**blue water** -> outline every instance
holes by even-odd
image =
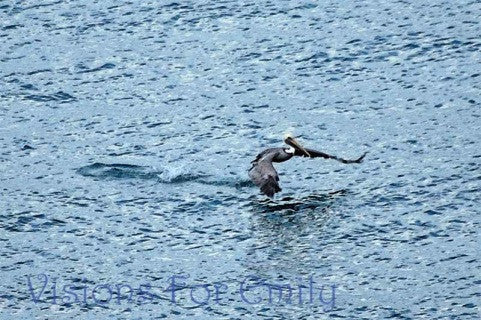
[[[481,4],[477,1],[297,1],[137,1],[0,1],[0,319],[478,319],[481,315],[481,132],[480,106],[481,88]],[[363,164],[347,165],[321,159],[294,159],[277,166],[283,191],[269,201],[247,179],[250,162],[263,148],[281,146],[286,131],[301,137],[303,145],[350,159],[369,151]],[[292,297],[270,297],[267,284],[291,285]],[[309,281],[313,281],[315,297],[309,301]],[[170,291],[172,280],[186,285]],[[118,284],[132,286],[116,294]],[[63,292],[64,285],[77,296]]]

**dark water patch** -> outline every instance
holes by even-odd
[[[52,72],[52,70],[50,69],[40,69],[38,70],[32,71],[27,73],[28,76],[33,75],[41,73]]]
[[[25,212],[21,212],[9,217],[10,221],[6,221],[0,224],[0,228],[2,228],[10,232],[36,232],[56,226],[62,226],[66,224],[66,222],[62,220],[53,217],[49,217],[45,214],[41,213],[35,213],[27,211]]]
[[[72,102],[77,100],[75,97],[69,94],[62,91],[49,95],[26,95],[23,99],[39,102],[43,102],[56,101],[62,103]]]
[[[25,145],[21,148],[22,151],[29,150],[34,150],[35,148],[27,144]]]
[[[163,122],[158,122],[149,124],[148,123],[147,128],[154,128],[158,126],[167,125],[173,123],[170,121],[161,121]]]
[[[77,73],[81,74],[82,73],[91,73],[98,72],[103,70],[107,70],[115,68],[116,65],[112,63],[106,63],[102,65],[101,66],[89,69],[82,65],[79,65],[79,67],[83,70],[78,71]]]
[[[25,85],[21,85],[20,88],[27,90],[38,90],[38,88],[37,88],[31,84],[23,84]]]
[[[252,181],[248,179],[243,179],[245,180],[239,180],[234,182],[234,186],[237,188],[251,187],[255,187],[255,186]]]
[[[54,2],[40,4],[36,4],[28,6],[23,7],[22,10],[26,10],[42,8],[47,7],[54,6],[58,4],[62,3],[62,1],[52,1]]]
[[[2,32],[3,31],[13,30],[19,28],[24,27],[24,25],[18,24],[11,24],[13,25],[8,25],[2,28]]]
[[[216,186],[226,186],[233,187],[239,189],[245,188],[248,187],[255,187],[251,180],[245,179],[244,180],[234,177],[230,179],[223,178],[221,179],[215,179],[215,177],[211,177],[210,179],[201,179],[197,180],[197,182],[202,184]]]
[[[131,203],[138,204],[144,204],[148,202],[150,200],[147,198],[140,197],[138,198],[128,199],[116,201],[117,204],[127,204]]]

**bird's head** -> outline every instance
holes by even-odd
[[[285,151],[289,153],[294,153],[296,149],[297,150],[298,150],[303,154],[308,157],[310,157],[310,155],[295,138],[294,139],[291,135],[287,134],[284,139],[284,142],[294,149],[288,148],[290,149]]]

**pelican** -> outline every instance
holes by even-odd
[[[361,163],[367,153],[365,153],[357,159],[353,160],[348,160],[311,149],[305,148],[299,144],[296,139],[289,135],[287,135],[283,141],[290,147],[269,148],[258,154],[256,158],[251,162],[253,166],[249,169],[248,174],[251,180],[260,188],[261,192],[271,198],[278,192],[282,190],[279,185],[279,177],[273,165],[273,162],[284,162],[290,159],[294,156],[298,156],[310,158],[318,158],[333,159],[345,164],[354,163]]]

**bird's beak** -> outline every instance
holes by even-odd
[[[284,141],[285,141],[285,143],[293,147],[298,150],[299,150],[305,155],[308,157],[312,157],[311,156],[293,137],[288,136]]]

